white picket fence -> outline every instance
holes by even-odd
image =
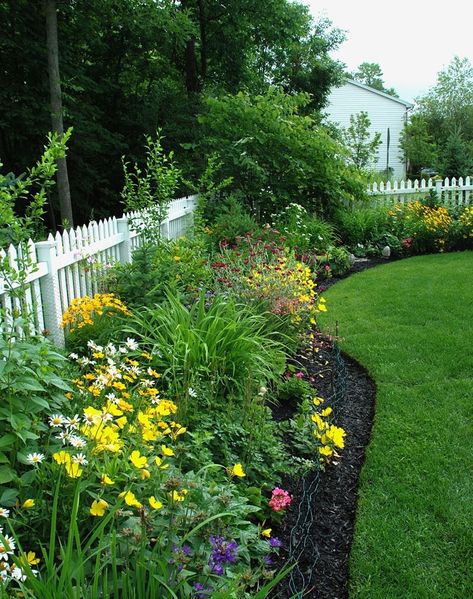
[[[428,194],[430,190],[435,190],[438,194],[442,202],[458,206],[470,204],[473,190],[473,179],[468,176],[465,178],[446,178],[442,180],[432,179],[428,179],[387,182],[388,183],[374,183],[369,186],[367,190],[368,195],[375,197],[376,203],[389,204],[410,202],[418,198],[420,194]]]
[[[32,333],[45,334],[58,346],[64,347],[64,332],[61,326],[62,316],[72,299],[96,293],[98,289],[98,275],[117,262],[131,263],[133,250],[143,245],[144,235],[136,230],[136,223],[140,217],[140,213],[130,213],[118,218],[111,218],[72,229],[55,235],[50,235],[46,241],[36,242],[29,240],[27,248],[32,266],[26,274],[26,295],[21,301],[12,290],[19,286],[15,281],[6,281],[0,277],[0,306],[4,315],[0,331],[12,330],[13,320],[27,313]],[[197,205],[197,195],[171,201],[167,217],[160,228],[165,239],[177,239],[185,233],[193,219],[192,214]],[[18,270],[22,262],[19,248],[10,245],[7,252],[0,253],[1,258],[8,257],[10,266]],[[14,333],[21,336],[22,330],[20,325]]]

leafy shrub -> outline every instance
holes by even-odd
[[[285,236],[285,245],[299,254],[310,253],[319,253],[324,251],[330,246],[334,244],[336,237],[333,225],[315,216],[308,213],[306,209],[298,204],[291,203],[278,214],[272,225],[277,228]]]
[[[366,245],[370,243],[385,232],[389,232],[387,209],[383,207],[374,208],[353,206],[353,207],[337,211],[335,218],[335,222],[343,243],[350,247],[356,247],[357,244]]]
[[[316,262],[315,267],[318,274],[322,277],[329,278],[333,276],[341,276],[345,274],[350,270],[352,265],[349,252],[342,246],[330,246],[326,249],[325,253],[316,257]]]
[[[222,163],[221,176],[233,178],[229,190],[240,191],[246,204],[254,210],[259,220],[265,220],[295,200],[309,211],[328,216],[345,200],[364,196],[363,183],[356,169],[348,166],[343,158],[344,150],[317,121],[305,112],[311,100],[309,94],[289,94],[271,87],[265,95],[251,96],[241,92],[235,95],[205,98],[205,113],[198,118],[203,130],[200,148],[203,155],[217,153]]]
[[[245,235],[250,232],[255,233],[259,231],[259,226],[254,218],[248,212],[233,193],[219,208],[218,213],[213,221],[210,222],[210,228],[208,231],[214,247],[218,248],[222,242],[229,244],[236,243],[237,238]]]
[[[454,215],[457,217],[452,220],[449,232],[448,241],[448,247],[451,249],[465,250],[466,249],[473,249],[473,207],[468,206],[459,210],[458,214]]]
[[[40,339],[25,341],[18,340],[13,343],[0,337],[0,391],[2,399],[0,410],[0,483],[2,487],[0,494],[0,506],[12,507],[18,500],[19,494],[32,485],[35,480],[35,472],[25,467],[28,462],[27,455],[28,451],[40,451],[39,440],[46,428],[43,422],[45,414],[57,411],[67,402],[65,395],[73,390],[61,377],[66,360],[48,341]]]
[[[133,260],[132,264],[118,265],[109,274],[107,285],[115,289],[118,296],[130,306],[152,306],[165,300],[166,294],[168,290],[189,300],[198,295],[200,287],[205,287],[210,275],[207,263],[209,255],[207,242],[202,234],[167,242],[162,241],[156,246],[146,245],[136,250],[133,255]]]

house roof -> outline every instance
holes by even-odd
[[[374,88],[351,79],[346,79],[345,82],[366,90],[373,93],[381,96],[392,101],[399,103],[403,105],[408,109],[413,108],[413,104],[399,98],[393,96],[384,92],[378,90]]]

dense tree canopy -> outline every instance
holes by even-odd
[[[328,56],[344,37],[326,21],[314,22],[304,4],[284,0],[233,0],[231,4],[218,0],[60,0],[58,4],[58,34],[64,126],[75,129],[69,145],[68,163],[74,216],[78,222],[120,211],[119,194],[123,181],[120,157],[124,155],[133,160],[143,159],[144,136],[163,130],[165,149],[173,149],[188,178],[196,177],[201,163],[192,150],[200,139],[196,118],[209,105],[202,100],[230,93],[264,94],[271,85],[278,86],[290,94],[302,91],[310,94],[310,100],[304,108],[307,112],[322,108],[331,85],[338,81],[342,72],[341,66]],[[18,175],[40,153],[46,134],[51,128],[50,117],[44,1],[0,0],[1,35],[0,41],[0,155],[6,169]]]
[[[465,176],[471,173],[473,162],[473,66],[467,58],[460,59],[456,55],[447,67],[438,73],[436,84],[423,96],[416,100],[416,108],[404,133],[402,144],[409,160],[411,174],[417,175],[422,167],[433,167],[443,176]]]
[[[394,88],[386,88],[384,82],[384,77],[382,69],[378,63],[362,62],[356,71],[350,75],[353,79],[378,90],[393,96],[398,97],[398,95]]]

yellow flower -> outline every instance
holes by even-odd
[[[144,468],[148,466],[146,456],[141,456],[140,451],[138,450],[134,450],[131,454],[129,459],[136,468],[140,469]]]
[[[169,464],[165,464],[161,458],[157,456],[155,459],[155,462],[157,466],[161,469],[165,469],[169,468]]]
[[[108,503],[104,500],[103,499],[99,499],[93,501],[89,511],[92,516],[102,517],[104,515],[105,511],[108,507]]]
[[[272,529],[270,528],[266,528],[268,529],[263,529],[261,532],[262,536],[267,537],[265,538],[270,538]]]
[[[133,492],[129,491],[126,491],[119,494],[119,498],[123,497],[126,504],[133,507],[141,508],[143,506],[142,505],[137,499]]]
[[[52,457],[59,464],[69,464],[71,461],[71,457],[66,451],[62,450],[62,451],[54,453]]]
[[[328,416],[332,413],[332,408],[330,407],[328,407],[323,410],[322,410],[321,414],[323,417],[327,417]]]
[[[120,429],[122,429],[127,423],[127,417],[123,416],[119,418],[115,421],[115,422]]]
[[[40,562],[40,558],[36,556],[35,552],[29,551],[25,554],[24,552],[20,557],[20,562],[23,564],[28,564],[31,566],[36,565]]]
[[[161,502],[154,497],[156,496],[150,496],[148,500],[150,505],[153,509],[158,510],[162,508],[163,506],[162,502]]]
[[[71,478],[76,478],[80,477],[83,472],[83,470],[78,463],[66,463],[65,467],[67,475]]]
[[[35,500],[30,498],[31,499],[26,499],[21,506],[24,509],[29,509],[35,506]]]
[[[102,474],[101,479],[100,481],[102,485],[113,485],[114,483],[114,482],[108,475],[104,474]]]
[[[180,502],[184,501],[186,494],[187,496],[188,490],[184,489],[180,491],[174,490],[170,493],[170,497],[175,501]]]
[[[238,463],[234,465],[233,466],[230,473],[231,473],[232,476],[241,477],[245,477],[246,475],[241,464],[242,463]]]
[[[180,256],[174,256],[174,260],[176,261],[180,261],[181,257],[180,259]]]
[[[140,472],[142,481],[143,480],[150,478],[151,475],[149,471],[145,468],[142,468]]]
[[[166,456],[173,456],[175,455],[173,450],[165,445],[161,445],[161,450],[163,455]]]
[[[328,446],[324,445],[325,446],[319,447],[319,453],[323,456],[327,457],[331,457],[333,454],[334,453],[332,449]]]

